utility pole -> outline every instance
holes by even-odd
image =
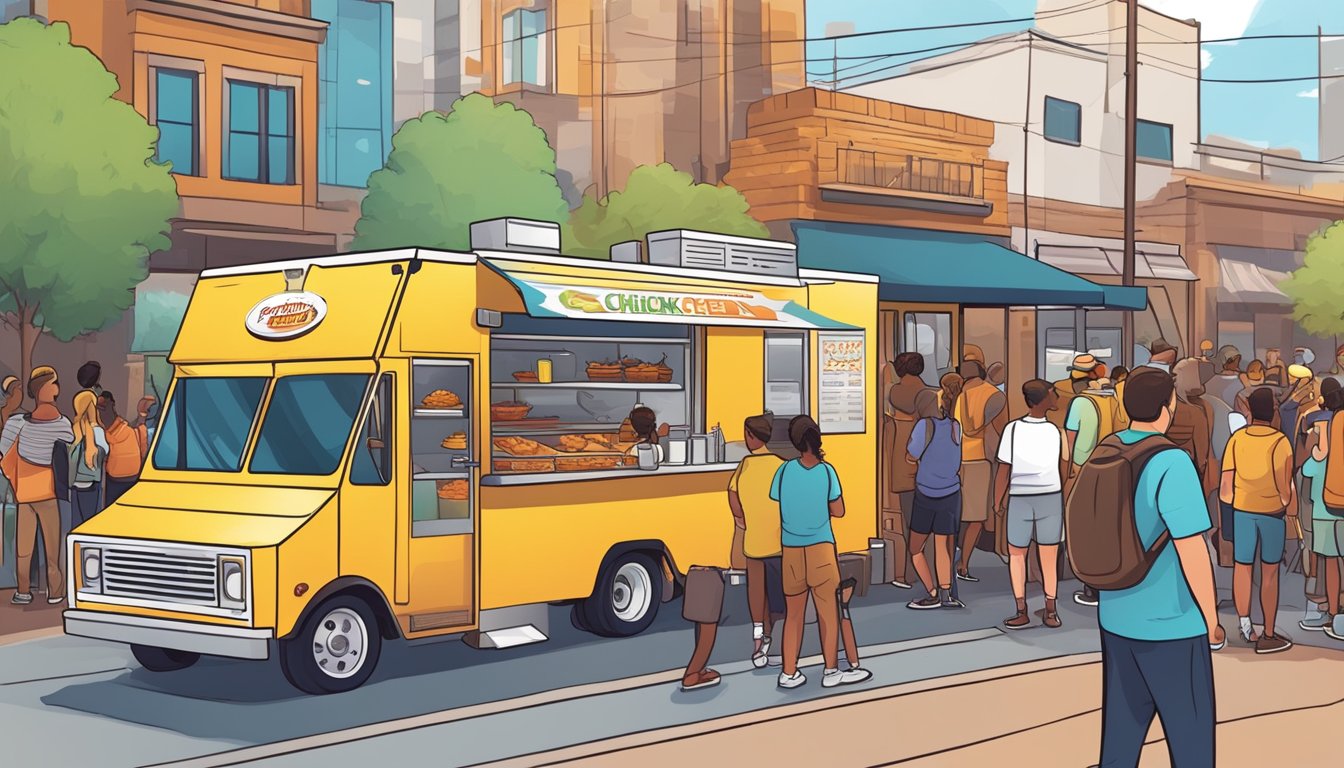
[[[1121,283],[1125,286],[1133,286],[1135,281],[1136,217],[1136,183],[1138,44],[1138,0],[1127,0],[1125,90],[1125,166],[1124,170],[1125,222],[1123,261]],[[1135,343],[1133,311],[1126,311],[1123,316],[1122,345],[1122,359],[1127,367],[1133,367]]]

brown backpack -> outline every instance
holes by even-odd
[[[1149,437],[1128,446],[1112,435],[1102,440],[1080,470],[1065,508],[1065,543],[1072,570],[1082,582],[1097,590],[1118,590],[1133,587],[1144,579],[1163,548],[1170,540],[1170,533],[1164,529],[1150,548],[1144,549],[1136,523],[1134,502],[1139,479],[1147,462],[1162,451],[1180,449],[1164,436]]]

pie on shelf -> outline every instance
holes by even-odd
[[[421,406],[427,409],[454,409],[462,407],[463,403],[457,394],[447,390],[439,389],[431,392],[422,399]]]
[[[459,431],[445,437],[440,446],[450,450],[467,450],[467,433]]]
[[[457,500],[464,501],[468,499],[469,488],[467,480],[461,479],[456,479],[440,482],[437,492],[439,498],[446,500]]]

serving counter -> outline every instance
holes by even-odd
[[[508,474],[492,474],[482,476],[479,483],[483,486],[509,486],[563,483],[579,481],[662,476],[685,474],[695,474],[715,472],[730,472],[736,470],[739,465],[735,462],[693,465],[661,465],[657,470],[624,469],[554,473]]]

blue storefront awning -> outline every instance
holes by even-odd
[[[1086,307],[1125,310],[1144,310],[1147,306],[1147,289],[1097,284],[1018,253],[1010,249],[975,236],[904,228],[811,221],[793,222],[800,267],[872,274],[880,277],[879,298],[884,301],[950,303],[972,306],[1045,306]]]

